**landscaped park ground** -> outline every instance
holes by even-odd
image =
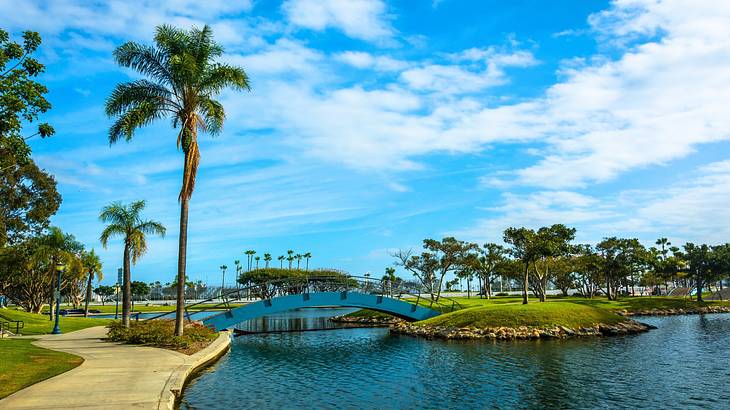
[[[616,324],[627,320],[626,314],[651,311],[695,311],[700,308],[711,307],[730,308],[730,301],[710,301],[700,304],[691,299],[670,297],[625,297],[613,302],[601,297],[590,299],[575,297],[549,297],[547,302],[541,303],[532,298],[528,305],[522,305],[520,296],[502,296],[489,299],[460,297],[442,301],[449,311],[453,299],[455,311],[415,324],[419,326],[450,327],[482,327],[486,328],[505,327],[515,328],[522,326],[539,328],[561,326],[571,328],[604,324]],[[33,346],[30,339],[6,339],[0,339],[0,398],[32,384],[69,370],[79,365],[83,360],[75,356]],[[209,335],[198,332],[185,332],[196,338],[191,344],[169,343],[172,326],[154,326],[147,331],[141,321],[128,335],[126,342],[139,342],[154,345],[171,344],[165,347],[181,350],[189,353],[203,346],[210,339]],[[0,315],[7,319],[24,321],[23,335],[37,335],[51,333],[54,324],[47,316],[28,313],[11,308],[0,309]],[[77,317],[61,317],[61,328],[66,333],[94,326],[109,325],[115,320]],[[381,313],[363,310],[348,315],[349,317],[370,318],[386,318],[390,316]],[[175,307],[136,304],[134,311],[171,311]],[[89,307],[113,314],[115,305]],[[147,337],[154,331],[159,339]],[[418,303],[429,305],[428,301],[422,300]]]

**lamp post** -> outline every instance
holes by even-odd
[[[224,289],[225,283],[225,274],[227,267],[226,265],[221,265],[220,268],[222,272],[222,283],[220,296],[222,300],[223,298]]]
[[[56,298],[56,308],[55,323],[54,328],[51,333],[54,334],[61,334],[60,325],[60,307],[61,291],[61,287],[62,275],[64,271],[64,265],[60,262],[56,264],[57,278],[57,286],[55,298]]]
[[[119,299],[119,295],[120,283],[122,282],[123,270],[122,268],[118,268],[118,279],[116,285],[115,283],[116,297],[115,316],[115,320],[119,319],[118,318]]]

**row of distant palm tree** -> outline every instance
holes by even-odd
[[[312,257],[311,252],[301,253],[303,254],[296,253],[292,250],[287,250],[287,255],[280,255],[276,258],[280,263],[280,269],[284,269],[284,261],[288,261],[288,268],[290,271],[293,267],[293,261],[297,262],[296,267],[297,271],[301,269],[301,262],[303,258],[305,261],[305,270],[308,271],[309,261]],[[261,257],[257,256],[255,250],[250,249],[243,252],[247,257],[247,266],[246,270],[249,271],[253,269],[259,269]],[[263,256],[264,264],[264,268],[269,268],[272,257],[271,253],[264,253]],[[243,267],[240,265],[240,261],[236,260],[234,262],[237,268],[236,270],[238,275],[243,271]]]

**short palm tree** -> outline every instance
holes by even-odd
[[[103,208],[99,216],[100,221],[108,224],[99,236],[101,243],[105,250],[111,237],[122,237],[124,241],[123,268],[122,322],[125,327],[129,327],[129,316],[131,308],[131,272],[130,263],[135,264],[147,251],[146,235],[153,234],[164,237],[166,229],[161,223],[149,220],[143,220],[140,214],[145,206],[145,201],[141,200],[125,205],[120,202],[115,202]]]
[[[280,269],[283,269],[283,262],[285,258],[284,254],[277,257],[277,258],[280,262]]]
[[[176,335],[182,335],[184,312],[184,279],[186,275],[186,256],[189,201],[193,193],[200,157],[197,138],[199,130],[215,135],[221,131],[225,118],[225,112],[221,103],[214,99],[223,89],[230,87],[239,90],[250,89],[248,76],[242,68],[215,62],[215,58],[222,56],[223,50],[213,39],[212,30],[207,25],[200,29],[194,27],[188,31],[165,25],[157,27],[154,47],[127,41],[113,52],[118,65],[132,69],[149,78],[118,84],[106,102],[106,114],[116,119],[109,132],[109,141],[111,145],[122,139],[131,140],[135,130],[163,118],[171,118],[173,128],[177,130],[177,146],[182,148],[184,158],[182,184],[178,199],[180,203],[180,226],[177,275],[178,279],[177,294]]]
[[[272,257],[270,253],[266,253],[264,254],[265,268],[267,268],[268,269],[270,261],[272,260]]]
[[[93,249],[89,252],[84,252],[82,255],[82,262],[84,269],[88,275],[87,280],[87,285],[85,301],[84,316],[88,318],[88,308],[92,294],[92,284],[94,277],[99,281],[103,279],[102,264],[98,256]]]

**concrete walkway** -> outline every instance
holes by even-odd
[[[0,401],[0,409],[72,409],[83,408],[106,409],[125,409],[132,408],[161,409],[170,408],[175,399],[171,389],[181,389],[184,379],[199,362],[209,360],[213,357],[201,358],[201,352],[211,356],[211,346],[196,354],[191,356],[165,349],[112,343],[101,340],[106,334],[106,328],[99,326],[61,335],[42,335],[34,344],[41,347],[69,353],[82,357],[86,360],[78,367],[52,378],[28,387],[11,395]],[[228,347],[228,340],[220,340],[226,346],[216,350],[215,357]]]

